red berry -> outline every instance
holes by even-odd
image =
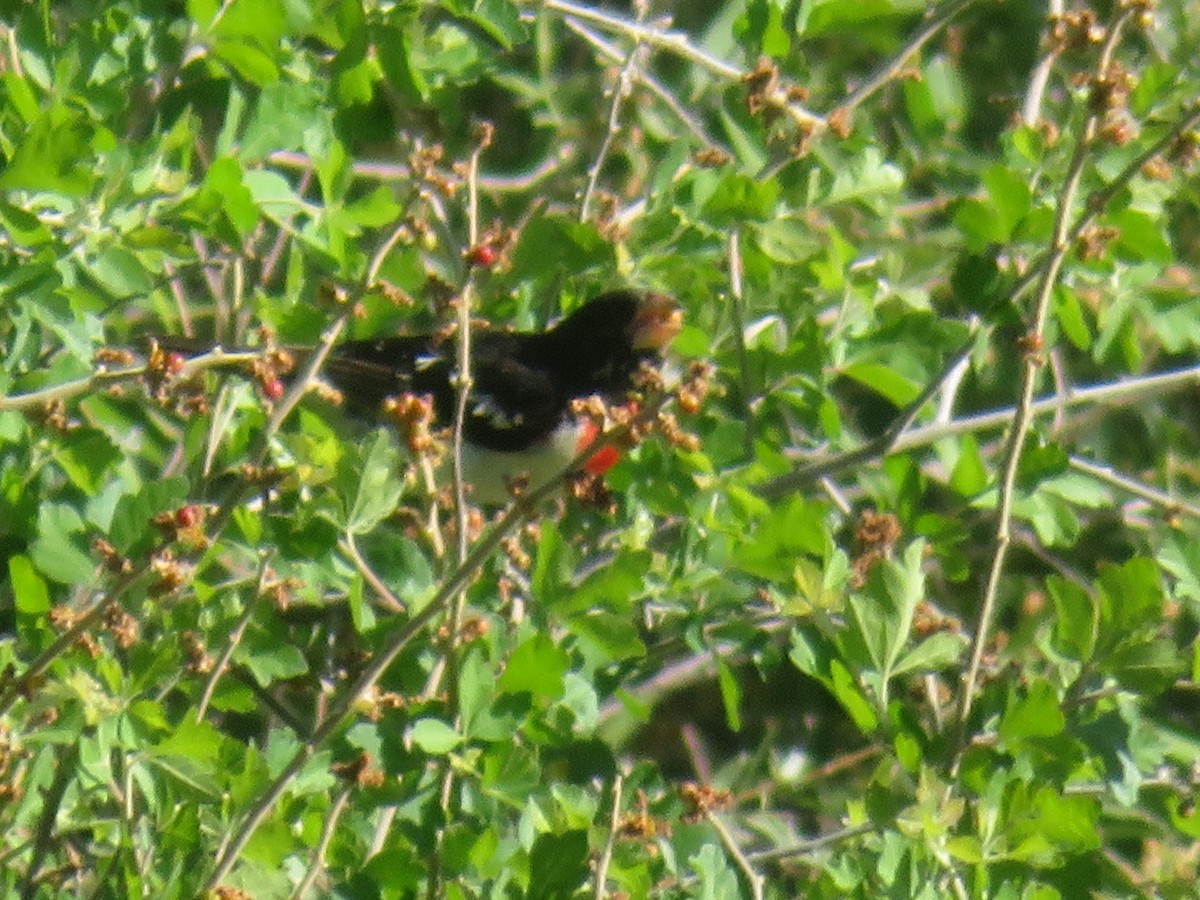
[[[496,263],[498,254],[494,247],[488,244],[480,244],[472,247],[466,252],[466,259],[469,265],[489,268]]]
[[[183,355],[177,352],[172,352],[167,355],[165,367],[167,372],[172,375],[178,374],[184,368],[186,360]]]
[[[195,505],[189,504],[178,509],[175,514],[175,522],[178,527],[184,529],[194,527],[198,522],[200,518],[200,509]]]
[[[262,384],[262,389],[265,396],[272,401],[278,401],[283,395],[285,391],[285,387],[283,381],[277,378],[272,378]]]
[[[604,474],[616,464],[621,456],[618,448],[610,445],[602,448],[590,457],[584,465],[585,471],[592,475],[600,476]]]

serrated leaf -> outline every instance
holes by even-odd
[[[740,732],[742,727],[740,707],[742,698],[741,689],[733,672],[727,663],[720,656],[716,656],[718,683],[725,713],[726,722],[730,730],[735,733]]]
[[[1037,681],[1031,685],[1026,695],[1008,704],[999,724],[999,736],[1008,745],[1032,737],[1048,737],[1060,733],[1065,725],[1065,718],[1060,707],[1060,701],[1053,687],[1047,681]]]
[[[950,485],[962,496],[971,497],[981,492],[988,484],[989,474],[987,468],[979,451],[978,444],[973,435],[963,435],[959,445],[959,455],[950,476]]]
[[[569,667],[569,658],[566,651],[557,647],[549,636],[539,633],[532,636],[519,645],[510,656],[498,683],[499,690],[508,693],[527,692],[539,698],[552,700],[562,696],[564,676]]]
[[[399,476],[402,465],[402,457],[396,443],[386,431],[378,428],[368,440],[357,479],[356,490],[350,501],[345,530],[352,534],[364,534],[374,530],[377,525],[395,510],[403,489],[403,483]]]
[[[37,615],[45,613],[50,609],[49,593],[45,582],[35,569],[31,560],[26,556],[18,554],[9,558],[8,563],[9,578],[14,597],[17,612],[28,615]]]
[[[30,548],[29,557],[41,572],[58,582],[70,585],[91,583],[96,567],[95,561],[82,549],[84,524],[79,514],[72,506],[56,503],[45,503],[38,509],[37,536]]]
[[[444,755],[463,742],[463,737],[443,721],[431,718],[421,718],[412,723],[407,730],[407,738],[424,752],[431,755]]]

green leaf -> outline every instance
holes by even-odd
[[[351,476],[355,488],[353,496],[348,498],[350,507],[344,527],[347,532],[355,535],[368,533],[376,528],[380,522],[395,510],[403,490],[403,484],[399,476],[402,469],[402,458],[392,434],[383,429],[376,429],[368,440],[357,477]]]
[[[1055,609],[1053,644],[1057,651],[1082,663],[1091,660],[1096,643],[1099,626],[1099,604],[1081,587],[1066,579],[1052,574],[1045,582]]]
[[[984,490],[988,484],[989,474],[979,450],[978,445],[973,435],[967,434],[959,441],[959,455],[950,476],[950,485],[963,497],[972,497]]]
[[[721,178],[715,190],[704,205],[702,215],[716,227],[738,227],[746,220],[768,221],[774,217],[779,191],[777,183],[773,181],[758,181],[736,171],[728,171]]]
[[[37,535],[30,549],[30,558],[39,570],[54,580],[64,584],[74,585],[91,583],[96,567],[95,561],[82,549],[83,543],[84,524],[78,512],[71,505],[56,503],[44,503],[38,510]]]
[[[62,447],[56,455],[56,461],[74,485],[88,495],[96,494],[102,485],[102,479],[111,465],[122,458],[122,454],[103,432],[90,429],[77,429],[65,436]]]
[[[1076,348],[1085,351],[1090,349],[1093,339],[1091,331],[1083,315],[1082,308],[1074,291],[1062,283],[1057,283],[1054,288],[1053,298],[1054,302],[1054,314],[1063,332]]]
[[[1031,192],[1026,179],[1021,172],[1002,165],[988,167],[981,175],[981,179],[986,187],[1000,221],[1000,227],[1003,231],[1005,241],[1018,224],[1031,208]]]
[[[864,695],[845,666],[835,659],[830,662],[830,675],[828,685],[834,696],[847,712],[861,732],[866,735],[873,734],[878,724],[878,718],[874,708]]]
[[[428,755],[444,755],[463,742],[463,737],[443,721],[431,718],[421,718],[412,723],[407,730],[406,738]]]
[[[151,525],[151,521],[158,513],[179,507],[187,497],[188,483],[182,476],[151,481],[140,487],[136,492],[123,495],[118,501],[109,526],[108,539],[120,553],[130,553],[138,543],[146,543],[159,534]]]
[[[1119,566],[1106,567],[1100,574],[1098,581],[1100,596],[1100,622],[1101,632],[1109,642],[1122,639],[1132,632],[1149,627],[1156,627],[1161,615],[1164,598],[1160,574],[1154,561],[1144,557],[1136,557]]]
[[[17,611],[22,614],[31,615],[39,615],[48,612],[50,608],[49,593],[45,582],[35,569],[33,563],[28,557],[19,554],[10,557],[8,561],[8,572]]]
[[[741,718],[740,709],[742,697],[741,689],[733,672],[725,661],[719,656],[715,656],[717,667],[718,682],[726,717],[726,721],[731,731],[735,733],[741,731]]]
[[[530,852],[530,884],[526,896],[532,900],[567,900],[584,883],[589,874],[587,833],[583,830],[572,830],[557,834],[551,833],[539,834]]]
[[[872,362],[851,363],[842,370],[842,374],[859,382],[887,399],[895,406],[902,407],[916,399],[922,388],[902,376],[889,366]]]
[[[508,693],[527,692],[539,698],[550,700],[558,699],[563,693],[563,678],[569,667],[569,657],[565,651],[557,647],[549,636],[539,633],[525,640],[512,653],[498,683],[499,690]]]
[[[1036,681],[1030,687],[1026,695],[1008,704],[999,724],[999,736],[1008,745],[1033,737],[1049,737],[1060,733],[1065,725],[1065,718],[1060,708],[1060,701],[1053,687],[1047,681]]]
[[[264,644],[251,650],[246,644],[241,644],[235,654],[235,658],[249,669],[261,687],[267,687],[278,681],[297,677],[308,672],[308,664],[298,647],[288,644]]]
[[[10,150],[6,148],[7,161],[0,173],[0,191],[49,191],[71,196],[83,196],[91,190],[95,177],[93,173],[94,155],[90,146],[93,124],[86,119],[83,112],[63,105],[55,104],[40,115],[21,136],[21,140]]]

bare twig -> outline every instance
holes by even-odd
[[[246,601],[243,613],[232,631],[220,656],[213,668],[205,685],[196,713],[196,723],[202,723],[206,715],[207,709],[219,680],[226,670],[233,655],[243,636],[255,609],[255,604],[264,591],[268,568],[268,556],[264,555],[260,562],[256,588],[251,597]]]
[[[359,573],[375,592],[384,605],[391,611],[395,613],[404,613],[408,607],[388,587],[362,556],[354,537],[353,533],[348,531],[338,542],[338,546],[349,559]]]
[[[312,861],[305,875],[292,894],[292,900],[302,900],[306,892],[312,887],[325,865],[325,859],[329,846],[336,831],[336,826],[347,805],[354,786],[348,783],[340,791],[324,821],[321,834],[317,845],[314,849]]]
[[[1018,471],[1023,448],[1033,420],[1034,393],[1044,360],[1043,342],[1053,291],[1062,265],[1071,246],[1070,221],[1086,162],[1092,150],[1100,119],[1100,112],[1092,110],[1084,121],[1056,204],[1055,221],[1046,262],[1042,267],[1033,310],[1032,323],[1023,341],[1025,352],[1020,396],[1009,436],[1000,486],[995,550],[981,606],[970,659],[962,688],[959,721],[965,727],[972,709],[974,693],[983,656],[989,639],[1002,576],[1011,540],[1011,526]],[[1136,13],[1133,7],[1123,10],[1111,28],[1097,66],[1097,73],[1104,74],[1126,24]]]
[[[643,68],[638,68],[632,73],[635,80],[646,88],[664,104],[700,142],[707,146],[717,147],[728,153],[724,145],[709,134],[700,120],[690,112],[668,87]],[[618,46],[606,40],[589,27],[577,20],[569,17],[564,19],[564,25],[585,40],[606,57],[618,63],[623,63],[628,58]]]
[[[621,820],[621,802],[624,776],[619,773],[614,777],[612,792],[612,811],[604,847],[597,863],[593,885],[593,893],[596,900],[605,900],[607,893],[606,885],[608,868],[611,862],[613,848],[620,828]]]
[[[613,94],[610,106],[606,133],[588,174],[587,186],[582,197],[580,208],[580,222],[587,222],[591,200],[595,192],[600,173],[613,143],[620,130],[620,110],[625,97],[629,95],[642,47],[641,43],[636,43],[630,51],[613,88]]]
[[[743,276],[739,229],[735,227],[730,230],[728,241],[729,273],[731,298],[730,309],[733,339],[738,361],[740,386],[744,407],[743,455],[747,461],[754,459],[756,434],[749,359],[745,336],[745,310],[743,288]]]
[[[849,95],[836,111],[843,116],[848,116],[867,99],[901,74],[907,66],[909,58],[949,24],[956,17],[976,0],[954,0],[939,10],[931,10],[927,15],[927,23],[892,59]]]
[[[1031,72],[1030,81],[1022,106],[1021,121],[1027,126],[1036,126],[1041,114],[1041,106],[1053,67],[1060,54],[1060,46],[1056,43],[1050,47]],[[1062,16],[1064,8],[1063,0],[1050,0],[1047,4],[1047,17],[1052,20]]]
[[[1167,516],[1186,515],[1191,518],[1200,519],[1200,506],[1174,497],[1149,485],[1118,472],[1110,466],[1099,465],[1072,455],[1069,459],[1069,465],[1076,470],[1122,491],[1146,501],[1164,512]]]
[[[810,855],[816,852],[873,832],[877,829],[870,822],[840,829],[810,840],[804,841],[785,847],[753,853],[748,856],[755,863],[770,863]]]
[[[705,818],[716,831],[727,850],[743,873],[749,884],[753,900],[763,900],[765,885],[766,881],[763,875],[756,870],[753,862],[739,847],[735,838],[716,811],[708,810],[705,814]]]
[[[0,396],[0,411],[35,409],[60,401],[66,401],[83,394],[93,392],[112,384],[133,380],[146,375],[149,371],[148,366],[140,365],[110,370],[100,365],[89,375],[83,378],[22,394]],[[234,366],[242,366],[257,359],[260,354],[256,352],[227,352],[217,347],[208,353],[186,360],[176,377],[180,380],[186,380],[207,369]]]
[[[734,81],[742,80],[750,73],[716,57],[691,43],[682,31],[665,31],[566,0],[543,0],[542,8],[581,20],[589,21],[606,30],[622,34],[637,43],[671,52],[723,78]],[[823,130],[827,125],[826,120],[788,96],[787,86],[781,84],[767,100],[772,105],[788,113],[798,126],[812,131]]]
[[[54,775],[50,784],[42,793],[42,809],[38,819],[30,858],[20,893],[21,900],[29,900],[38,894],[38,874],[44,858],[54,844],[55,825],[63,798],[72,778],[76,776],[81,749],[80,739],[63,748],[62,756],[57,760]],[[80,738],[92,737],[93,726],[88,726]]]

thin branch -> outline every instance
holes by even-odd
[[[388,587],[363,557],[355,541],[353,533],[348,532],[338,541],[338,546],[351,562],[362,577],[371,587],[385,606],[394,613],[403,613],[407,611],[407,606]]]
[[[456,398],[452,442],[452,471],[457,531],[457,549],[456,562],[460,567],[467,560],[470,544],[470,508],[467,501],[463,465],[464,428],[473,381],[471,367],[471,313],[475,291],[476,268],[472,265],[460,294],[456,311],[457,317]],[[461,721],[458,705],[458,652],[461,623],[467,597],[465,582],[454,594],[448,610],[443,671],[447,677],[450,706],[455,712],[455,726]],[[481,126],[476,144],[468,160],[466,183],[468,192],[467,215],[469,248],[475,248],[479,242],[478,176],[479,158],[490,142],[490,126]],[[442,856],[445,828],[437,828],[426,895],[432,900],[441,894]],[[450,808],[455,778],[454,768],[447,761],[442,768],[439,801],[444,821],[451,821]]]
[[[81,749],[81,740],[77,740],[63,749],[62,758],[58,759],[52,781],[43,792],[43,806],[37,822],[30,860],[25,873],[25,879],[20,892],[21,900],[29,900],[38,894],[38,873],[46,855],[54,844],[54,828],[63,798],[72,778],[76,775],[76,767],[79,761]],[[80,737],[91,737],[92,727],[88,726]]]
[[[731,298],[730,309],[733,336],[739,371],[739,381],[744,407],[743,455],[747,462],[754,458],[756,437],[755,418],[752,399],[749,357],[745,336],[745,310],[743,288],[743,269],[740,248],[740,230],[735,227],[730,230],[728,241],[729,274]]]
[[[216,662],[202,692],[201,699],[198,705],[195,719],[198,725],[203,722],[218,682],[227,669],[233,654],[240,643],[254,611],[256,601],[264,593],[268,567],[268,556],[264,554],[260,561],[256,589],[246,604],[242,615],[230,634],[220,657]]]
[[[637,22],[565,0],[543,0],[541,8],[594,23],[603,29],[623,34],[634,42],[669,51],[723,78],[733,81],[741,81],[748,75],[747,71],[718,58],[692,44],[685,33],[680,31],[662,31]],[[789,97],[786,85],[781,84],[767,99],[770,104],[787,112],[799,126],[815,131],[827,127],[826,120]]]
[[[99,621],[110,604],[119,603],[122,597],[139,580],[147,575],[146,569],[122,575],[111,590],[102,593],[92,605],[76,616],[71,625],[44,651],[18,675],[10,676],[0,684],[0,717],[4,716],[12,706],[50,666],[56,658],[77,641],[81,635]]]
[[[955,0],[940,10],[931,11],[927,16],[928,22],[892,59],[849,95],[834,114],[847,117],[866,100],[901,74],[907,65],[909,58],[949,24],[956,17],[976,0]]]
[[[38,409],[50,404],[71,399],[82,394],[96,391],[109,385],[136,379],[145,376],[149,371],[149,366],[142,365],[110,370],[99,364],[92,373],[84,378],[21,394],[0,396],[0,411]],[[256,352],[227,352],[216,346],[212,351],[187,360],[175,378],[180,381],[186,380],[207,369],[234,366],[241,366],[254,361],[261,355]]]
[[[642,49],[641,43],[634,43],[613,87],[613,94],[609,112],[606,132],[596,156],[588,172],[587,184],[580,204],[580,222],[584,223],[588,221],[589,209],[603,165],[620,130],[620,112],[623,101],[631,92],[634,75]]]
[[[1118,472],[1110,466],[1096,464],[1073,455],[1068,460],[1070,467],[1122,491],[1144,500],[1160,509],[1169,517],[1182,514],[1200,520],[1200,506],[1174,497],[1149,485]]]
[[[770,863],[809,855],[866,834],[874,833],[876,828],[871,822],[840,829],[810,840],[798,842],[789,846],[749,854],[749,859],[756,863]]]
[[[292,900],[302,900],[305,893],[312,887],[325,865],[325,860],[329,846],[336,831],[336,826],[347,805],[353,789],[353,784],[346,784],[336,798],[323,824],[322,831],[317,845],[314,849],[312,861],[305,875],[292,895]]]
[[[949,379],[953,378],[962,360],[968,358],[974,346],[974,332],[978,325],[972,322],[970,336],[953,354],[941,373],[926,386],[917,397],[899,413],[885,431],[861,446],[837,456],[807,463],[790,472],[770,480],[758,488],[758,492],[768,499],[785,494],[820,478],[884,456],[891,451],[901,436],[913,423],[924,407]]]
[[[612,853],[621,823],[621,804],[624,776],[619,772],[614,779],[612,793],[612,811],[604,847],[597,864],[593,884],[593,893],[596,900],[605,900],[607,893],[606,885],[608,868],[611,862]]]
[[[1036,126],[1041,114],[1041,106],[1053,67],[1060,54],[1060,46],[1056,41],[1039,61],[1032,71],[1029,84],[1022,107],[1021,120],[1024,125],[1031,127]],[[1064,9],[1064,0],[1049,0],[1047,7],[1047,17],[1051,20],[1062,17]]]
[[[763,900],[764,895],[765,877],[755,869],[753,862],[739,847],[735,838],[715,811],[709,810],[705,814],[705,818],[717,832],[728,853],[732,856],[737,865],[741,869],[749,884],[753,900]]]
[[[1070,390],[1064,394],[1053,394],[1032,401],[1031,410],[1035,416],[1059,413],[1068,409],[1089,404],[1130,402],[1149,397],[1159,396],[1165,392],[1200,384],[1200,365],[1183,369],[1126,379]],[[1016,413],[1016,407],[1006,407],[943,423],[934,423],[905,432],[892,445],[890,452],[901,452],[918,447],[927,446],[943,438],[995,429],[1008,425]],[[810,463],[823,474],[841,471],[847,468],[838,456]]]
[[[664,84],[643,68],[637,68],[633,74],[634,79],[646,88],[668,108],[700,142],[707,146],[720,148],[724,152],[729,153],[722,143],[712,137],[697,118],[688,111],[685,107]],[[569,17],[564,19],[564,25],[597,49],[600,53],[614,62],[623,63],[627,56],[614,44],[606,40],[590,28],[577,20]]]
[[[998,600],[1001,581],[1011,541],[1011,523],[1017,492],[1017,475],[1024,445],[1033,421],[1034,393],[1044,361],[1043,342],[1053,292],[1061,268],[1070,249],[1070,219],[1085,166],[1091,152],[1100,121],[1100,113],[1091,111],[1084,122],[1068,167],[1064,183],[1056,203],[1055,221],[1046,263],[1042,268],[1030,329],[1023,340],[1026,348],[1020,394],[1007,446],[1005,464],[1000,486],[995,550],[982,601],[969,663],[962,687],[959,722],[964,729],[971,713],[978,676]],[[1126,8],[1111,27],[1097,66],[1097,73],[1104,74],[1126,24],[1135,14],[1134,8]]]

